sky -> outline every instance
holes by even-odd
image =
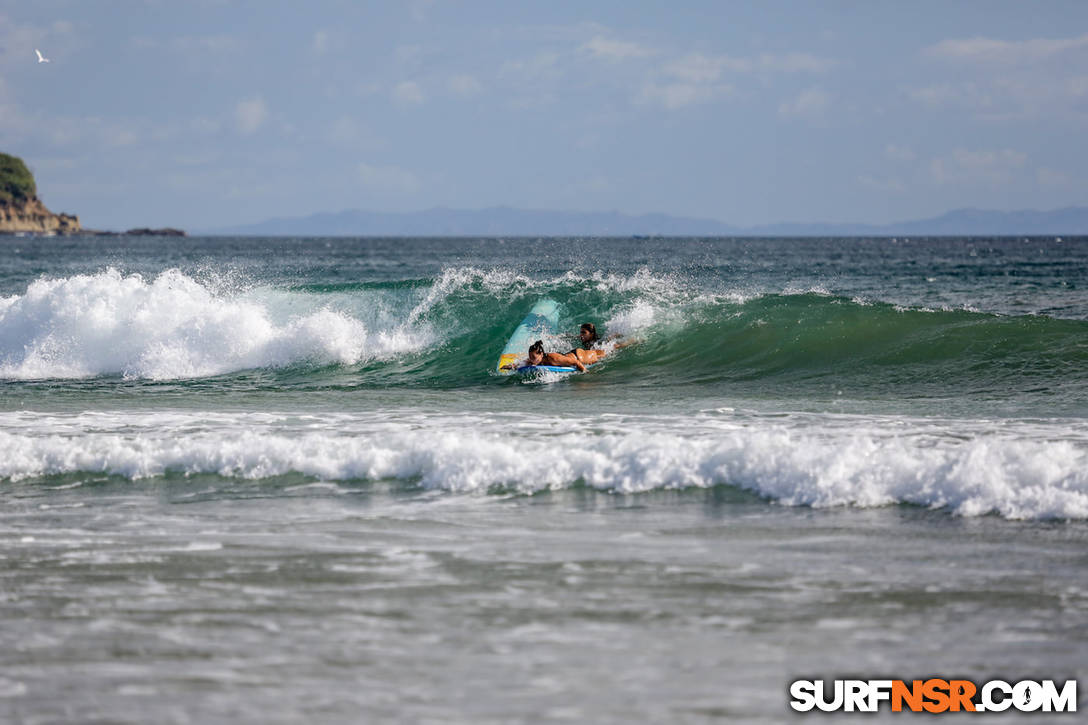
[[[0,0],[0,151],[22,156],[36,176],[40,197],[54,211],[78,213],[85,227],[115,229],[149,225],[201,229],[347,209],[400,212],[442,207],[473,209],[495,206],[703,217],[743,226],[783,222],[890,222],[934,216],[954,208],[1045,209],[1088,204],[1088,2],[698,2],[517,2],[389,1],[232,2],[225,0]],[[52,62],[37,63],[36,47]]]

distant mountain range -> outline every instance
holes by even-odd
[[[934,218],[881,225],[842,223],[788,223],[747,227],[729,225],[716,220],[670,216],[663,214],[628,215],[617,212],[582,212],[515,209],[501,206],[478,210],[432,209],[417,212],[393,213],[352,210],[291,218],[277,218],[250,225],[206,230],[200,233],[219,235],[302,236],[824,236],[1067,235],[1088,234],[1088,207],[1071,207],[1049,211],[1028,210],[1007,212],[972,209],[954,210]]]

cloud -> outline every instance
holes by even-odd
[[[227,34],[213,34],[211,35],[185,35],[164,39],[143,35],[132,37],[128,42],[134,47],[146,50],[163,50],[187,56],[196,61],[206,55],[229,53],[238,53],[244,50],[244,43],[240,37]]]
[[[908,147],[899,146],[894,144],[888,144],[885,149],[885,156],[893,161],[906,162],[912,162],[918,157],[913,150]]]
[[[413,18],[416,22],[427,22],[430,11],[436,3],[436,0],[415,0],[411,4],[411,11]]]
[[[725,55],[709,56],[702,54],[690,54],[667,63],[663,72],[691,82],[703,82],[716,79],[724,72],[743,74],[756,73],[823,73],[838,65],[836,61],[804,53],[793,52],[785,54],[765,54],[749,57],[742,57]]]
[[[1034,72],[1019,71],[993,78],[955,82],[944,82],[924,87],[907,89],[906,94],[914,101],[935,110],[950,109],[957,112],[968,112],[983,120],[1031,119],[1043,116],[1051,118],[1064,116],[1083,120],[1088,114],[1088,74],[1064,75],[1060,69]]]
[[[349,117],[340,117],[332,122],[328,130],[328,138],[334,142],[343,143],[352,143],[359,137],[359,127],[355,120]]]
[[[906,90],[910,98],[933,109],[946,108],[974,113],[980,119],[998,121],[1035,118],[1042,116],[1084,119],[1088,112],[1088,32],[1077,36],[1064,38],[1037,38],[1011,41],[982,37],[944,40],[921,51],[922,56],[944,63],[946,76],[956,72],[960,77],[945,78],[938,82]]]
[[[501,65],[497,77],[500,83],[508,85],[510,107],[520,109],[525,109],[543,106],[554,102],[564,81],[574,70],[569,63],[570,57],[551,51],[542,51],[529,58],[506,61]]]
[[[331,142],[337,145],[358,150],[372,151],[381,149],[387,146],[386,142],[375,134],[370,128],[350,116],[340,116],[332,121],[324,130],[323,135],[318,139],[314,139],[314,143]]]
[[[1076,37],[1051,39],[1039,38],[1015,41],[1008,41],[982,37],[944,40],[923,50],[923,54],[930,57],[944,60],[1013,65],[1041,62],[1072,50],[1088,48],[1088,33]]]
[[[252,134],[260,128],[267,118],[268,112],[267,106],[261,97],[241,100],[236,104],[235,115],[236,127],[240,133],[247,135]]]
[[[557,78],[561,75],[560,62],[563,56],[558,53],[550,51],[542,51],[527,59],[507,61],[500,67],[500,76],[508,76],[522,79]]]
[[[415,105],[422,104],[425,98],[420,87],[416,82],[410,81],[404,81],[395,86],[393,90],[393,97],[396,102],[403,105]]]
[[[226,69],[230,67],[247,53],[247,40],[245,36],[225,34],[208,34],[206,35],[185,35],[169,37],[138,35],[129,38],[128,44],[150,63],[161,62],[198,74],[213,76],[218,79]]]
[[[615,187],[611,180],[603,175],[598,174],[588,178],[574,182],[568,189],[578,194],[599,194],[613,191]]]
[[[1041,185],[1057,187],[1069,186],[1072,182],[1070,175],[1066,172],[1046,167],[1039,167],[1036,171],[1036,180]]]
[[[666,63],[662,71],[663,75],[667,75],[685,82],[695,84],[709,83],[717,80],[722,74],[724,69],[748,71],[747,67],[742,69],[739,64],[743,64],[743,60],[730,58],[726,56],[708,56],[700,54],[690,54],[681,58]]]
[[[724,70],[732,65],[731,60],[723,56],[712,57],[701,54],[690,54],[665,63],[656,74],[644,83],[636,99],[637,103],[659,105],[669,110],[674,110],[689,106],[708,102],[718,97],[727,95],[735,89],[732,84],[721,81]]]
[[[106,142],[111,146],[117,147],[130,146],[137,144],[141,138],[136,133],[129,129],[117,129],[106,138]]]
[[[868,175],[859,175],[858,180],[862,185],[879,191],[900,193],[905,191],[906,187],[900,179],[894,177],[882,178],[878,178]]]
[[[144,148],[153,143],[170,142],[198,135],[201,142],[206,140],[207,134],[201,134],[191,121],[173,120],[166,123],[157,123],[145,118],[119,117],[48,115],[40,110],[28,112],[13,103],[6,103],[3,94],[4,84],[0,81],[0,118],[3,122],[1,137],[8,143],[14,145],[43,145],[58,151],[72,149],[84,154],[99,152],[112,152],[119,149]]]
[[[656,50],[634,43],[607,38],[603,35],[596,35],[581,46],[581,50],[588,53],[593,58],[611,61],[621,61],[629,59],[647,57],[655,54]]]
[[[357,83],[351,90],[358,95],[362,97],[368,97],[376,95],[384,91],[382,84],[371,81]]]
[[[313,34],[312,45],[314,52],[318,54],[324,54],[329,50],[330,44],[330,36],[328,32],[323,30],[318,30]]]
[[[475,77],[465,74],[452,76],[448,81],[447,86],[450,92],[460,96],[469,96],[477,94],[483,90],[483,86]]]
[[[934,158],[930,163],[930,172],[933,180],[937,185],[954,184],[972,185],[985,184],[997,186],[1009,183],[1014,179],[1019,170],[1026,166],[1028,159],[1027,154],[1010,149],[972,151],[959,148],[954,150],[949,157]]]
[[[398,63],[405,64],[416,63],[426,56],[427,52],[423,45],[415,44],[409,45],[401,45],[396,47],[394,51],[394,57]]]
[[[837,66],[839,61],[804,52],[763,53],[744,56],[698,52],[677,53],[617,37],[616,33],[598,24],[584,23],[571,27],[550,28],[550,42],[533,55],[502,63],[496,78],[498,89],[506,91],[510,105],[521,108],[535,107],[551,103],[573,92],[602,94],[611,97],[624,92],[633,104],[676,110],[717,101],[733,96],[741,86],[741,76],[750,76],[764,84],[769,74],[821,74]],[[539,37],[545,30],[534,26],[533,33]]]
[[[781,55],[765,54],[759,56],[755,64],[755,71],[769,71],[791,73],[824,73],[837,66],[837,61],[808,54],[795,52]]]
[[[222,159],[221,154],[215,151],[198,151],[194,153],[181,153],[173,155],[173,162],[180,166],[195,167],[207,167]]]
[[[728,84],[707,84],[685,83],[657,84],[650,82],[644,85],[636,99],[638,103],[660,105],[670,110],[674,110],[696,104],[708,102],[720,96],[728,95],[734,88]]]
[[[191,53],[212,54],[240,52],[243,48],[243,43],[240,37],[224,34],[217,34],[213,35],[191,36],[181,36],[173,39],[170,44],[172,50],[186,54]]]
[[[666,62],[646,80],[636,98],[639,103],[660,105],[673,110],[731,95],[735,89],[735,83],[726,79],[727,75],[737,76],[765,73],[823,73],[836,65],[835,61],[803,53],[770,54],[748,57],[691,53]],[[830,97],[820,89],[810,89],[790,103],[783,103],[779,111],[785,115],[813,114],[823,109]]]
[[[220,131],[221,125],[220,121],[206,117],[197,117],[188,122],[188,129],[194,133],[204,136],[213,135]]]
[[[781,103],[778,110],[780,115],[789,117],[810,116],[816,116],[822,114],[829,106],[831,99],[831,95],[819,88],[814,87],[801,91],[794,99]]]
[[[966,95],[965,91],[970,87],[966,84],[955,86],[950,83],[940,83],[928,86],[908,89],[907,93],[913,100],[932,107],[936,107],[960,100]]]
[[[411,172],[396,166],[377,166],[364,163],[360,163],[358,167],[359,178],[364,186],[376,189],[409,193],[415,193],[420,187],[420,183],[417,177]]]

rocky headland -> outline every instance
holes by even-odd
[[[43,234],[72,234],[81,232],[81,226],[77,216],[63,213],[57,214],[50,211],[37,196],[36,184],[32,175],[22,159],[0,152],[0,233],[12,233],[25,232]]]
[[[0,233],[28,232],[42,234],[71,234],[80,232],[81,228],[78,216],[63,213],[57,214],[51,212],[39,199],[31,199],[20,202],[8,203],[0,202]]]
[[[0,234],[22,234],[65,235],[80,234],[102,236],[187,236],[183,230],[169,228],[141,228],[120,232],[92,230],[82,228],[78,216],[64,213],[57,214],[50,211],[38,197],[35,180],[23,160],[15,156],[0,152]]]

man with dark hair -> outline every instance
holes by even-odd
[[[579,331],[579,338],[582,348],[588,350],[596,346],[599,340],[594,323],[586,322],[581,325]]]

